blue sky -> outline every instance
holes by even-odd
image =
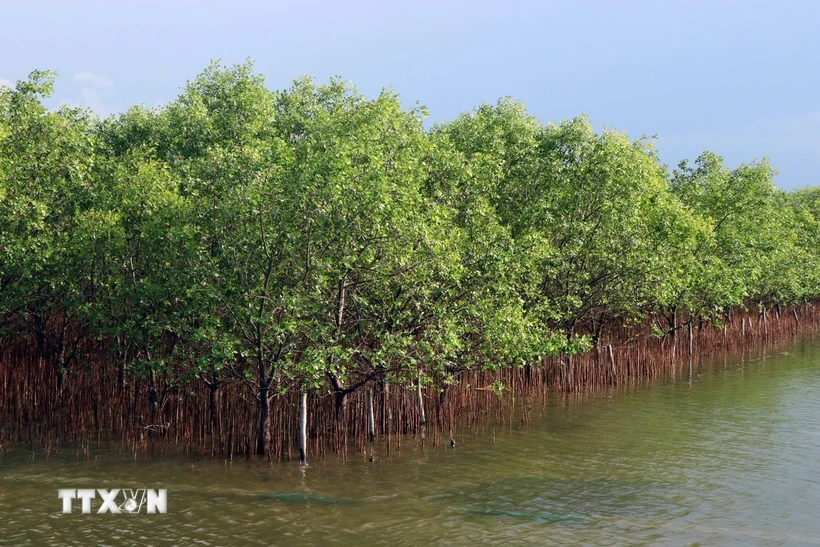
[[[708,149],[723,155],[731,165],[767,156],[779,172],[778,184],[785,189],[820,184],[820,0],[743,1],[713,0],[510,1],[422,0],[403,2],[347,0],[343,2],[220,0],[0,0],[3,22],[0,37],[0,84],[23,78],[33,69],[51,69],[60,73],[55,99],[89,106],[102,114],[114,113],[134,104],[158,105],[174,99],[182,85],[218,57],[228,64],[252,57],[272,88],[285,88],[294,77],[305,74],[321,79],[340,74],[371,96],[391,84],[408,105],[418,102],[428,106],[432,121],[450,120],[461,112],[508,95],[526,102],[529,111],[545,122],[587,114],[595,124],[624,130],[631,136],[658,135],[657,147],[664,162],[674,164]]]

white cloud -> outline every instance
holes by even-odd
[[[109,109],[105,106],[104,100],[113,94],[114,82],[110,77],[86,71],[75,74],[75,81],[79,82],[84,85],[80,91],[82,98],[82,106],[89,108],[101,116],[105,116],[110,113]]]
[[[108,110],[103,103],[102,99],[97,91],[92,89],[84,88],[81,91],[85,106],[89,107],[98,114],[103,116],[107,114]]]
[[[2,78],[0,78],[0,87],[6,87],[13,88],[14,84],[9,80]]]
[[[110,77],[98,75],[91,72],[82,72],[75,74],[75,80],[95,88],[110,89],[114,87],[114,82]]]

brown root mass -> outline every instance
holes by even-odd
[[[457,383],[444,387],[439,380],[427,386],[422,396],[427,425],[422,424],[415,385],[372,383],[348,395],[344,411],[338,416],[332,390],[308,394],[307,427],[307,459],[332,451],[346,456],[351,448],[366,456],[371,446],[371,427],[377,440],[387,438],[400,445],[402,435],[427,435],[434,446],[449,440],[458,426],[478,430],[488,417],[503,422],[528,419],[527,405],[517,402],[532,396],[544,397],[583,394],[643,385],[718,355],[732,356],[784,346],[820,327],[820,306],[806,305],[794,308],[759,312],[736,311],[723,318],[723,325],[693,320],[691,348],[687,326],[664,338],[651,335],[649,324],[637,328],[615,327],[603,332],[595,348],[570,360],[563,356],[548,358],[537,366],[511,367],[495,371],[467,370],[456,374]],[[32,451],[39,445],[48,454],[66,446],[79,451],[95,446],[139,451],[157,447],[179,447],[189,454],[214,457],[250,456],[256,452],[258,415],[257,404],[239,381],[222,385],[212,394],[207,384],[198,378],[179,384],[170,377],[155,377],[153,394],[147,379],[127,375],[120,381],[120,368],[99,343],[85,342],[74,366],[59,379],[54,364],[39,350],[34,340],[6,339],[0,349],[0,448],[23,443]],[[267,457],[278,460],[299,459],[299,389],[295,388],[271,399],[271,440]],[[503,398],[493,386],[497,381],[504,385]],[[369,421],[368,393],[372,399],[372,426]]]

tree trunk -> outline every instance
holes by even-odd
[[[426,424],[426,420],[422,389],[421,380],[421,373],[419,373],[417,381],[417,402],[420,422],[421,426]]]
[[[271,423],[269,393],[269,386],[268,382],[264,382],[259,388],[258,403],[258,424],[256,454],[261,455],[265,455],[271,442],[271,433],[270,429]]]
[[[571,392],[574,388],[573,354],[568,352],[566,361],[567,367],[567,390]],[[566,328],[567,343],[570,344],[572,343],[574,332],[574,324]]]
[[[672,340],[672,359],[674,363],[676,355],[677,337],[677,307],[673,308],[672,323],[672,334],[671,332]]]
[[[371,443],[375,441],[375,418],[374,414],[373,393],[373,387],[367,389],[367,396],[366,400],[367,404],[368,435]]]
[[[608,350],[613,378],[613,383],[617,386],[617,373],[615,360],[612,346],[610,343],[608,346]]]
[[[208,384],[209,392],[209,412],[211,420],[211,432],[213,436],[218,429],[218,418],[216,398],[220,385],[216,380]]]
[[[443,387],[440,392],[439,399],[439,403],[440,407],[443,407],[446,401],[449,390],[449,384],[445,383]],[[525,365],[525,373],[528,380],[529,380],[529,373],[530,375],[529,365]]]
[[[64,356],[62,352],[57,356],[56,367],[57,391],[62,392],[64,381],[65,366],[64,361]]]
[[[604,324],[603,319],[597,322],[594,328],[594,332],[592,337],[593,345],[598,348]]]
[[[333,361],[331,357],[329,370],[327,374],[330,380],[334,391],[335,407],[337,421],[342,422],[345,414],[347,392],[338,377],[333,371]],[[345,278],[343,277],[338,280],[337,307],[335,321],[335,326],[337,337],[340,334],[344,316],[346,296],[345,283]]]
[[[336,415],[337,420],[341,423],[344,419],[347,402],[346,395],[347,397],[347,392],[343,390],[334,390],[335,409]]]
[[[118,389],[123,391],[125,379],[124,377],[125,371],[125,364],[127,360],[127,349],[124,349],[124,342],[121,337],[117,337],[117,347],[116,354],[118,373],[117,379],[118,383]]]
[[[391,431],[392,415],[392,410],[390,406],[390,384],[385,380],[383,384],[383,431],[389,440]]]
[[[693,353],[693,327],[691,319],[688,325],[688,352],[690,357],[690,359]]]
[[[299,412],[299,444],[300,464],[306,464],[307,446],[307,391],[302,391],[300,395]]]
[[[158,397],[156,385],[155,373],[152,368],[149,372],[149,400],[151,408],[152,420],[155,416],[158,410]]]

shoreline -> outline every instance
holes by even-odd
[[[457,383],[443,387],[436,381],[422,392],[424,425],[416,386],[370,382],[349,394],[341,416],[337,418],[333,393],[327,390],[308,396],[307,428],[307,461],[335,453],[346,459],[354,453],[373,460],[375,443],[401,446],[403,437],[418,436],[435,447],[451,442],[457,427],[477,431],[493,415],[501,420],[528,420],[527,406],[515,404],[532,396],[576,396],[645,386],[722,356],[732,358],[751,352],[782,348],[820,329],[820,306],[811,305],[769,311],[768,319],[756,312],[734,312],[726,317],[725,328],[701,321],[692,328],[691,351],[687,328],[680,328],[678,336],[654,337],[645,324],[644,331],[617,329],[605,333],[596,347],[569,360],[564,356],[546,358],[540,366],[509,367],[494,371],[467,370],[456,373]],[[212,435],[207,385],[196,380],[186,387],[187,397],[168,398],[153,424],[144,420],[150,413],[145,383],[137,380],[125,389],[119,389],[116,375],[103,376],[102,372],[114,370],[107,359],[92,360],[64,379],[63,392],[48,405],[48,395],[56,390],[51,364],[42,359],[32,359],[33,347],[22,353],[19,346],[5,344],[1,355],[7,366],[0,368],[0,420],[5,423],[0,440],[1,447],[12,450],[24,446],[50,454],[60,450],[88,451],[88,446],[107,446],[113,450],[143,452],[168,449],[200,457],[254,458],[256,409],[238,382],[224,386],[216,401],[216,433]],[[272,461],[298,460],[299,394],[292,392],[273,398],[271,406],[271,446],[266,458]]]

